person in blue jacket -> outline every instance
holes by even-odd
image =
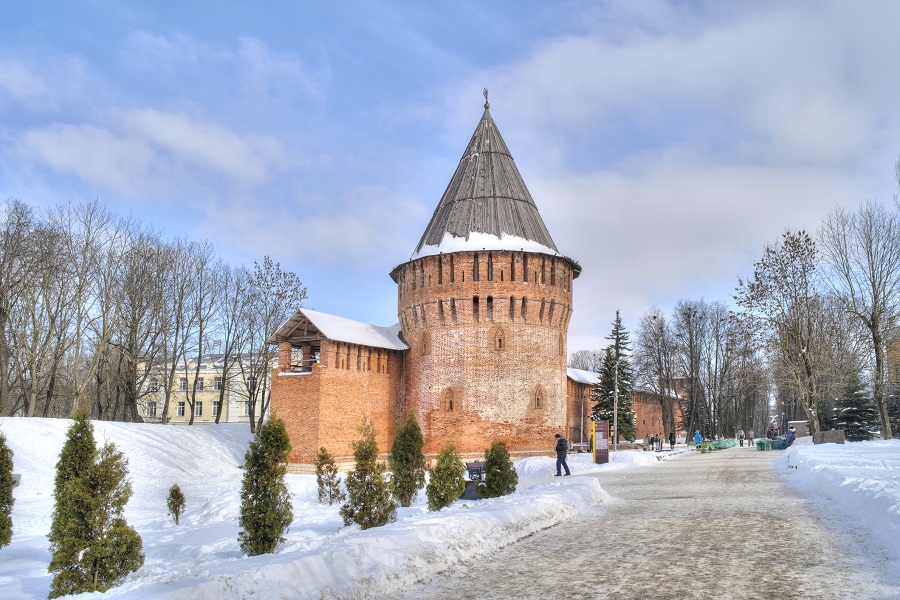
[[[784,446],[785,449],[789,447],[793,442],[795,438],[795,430],[792,425],[788,430],[786,434]]]
[[[695,430],[694,438],[695,444],[695,445],[699,447],[699,446],[702,441],[702,437],[699,431],[700,430]]]

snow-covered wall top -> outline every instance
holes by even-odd
[[[578,383],[592,385],[597,385],[600,381],[599,376],[595,373],[584,370],[572,368],[567,368],[567,377]]]
[[[298,310],[326,337],[331,340],[378,348],[384,348],[394,350],[405,350],[409,348],[399,337],[400,323],[388,327],[376,326],[304,308]]]
[[[468,251],[493,250],[521,251],[561,256],[557,251],[538,242],[512,235],[505,235],[499,236],[492,234],[476,232],[472,232],[466,237],[455,236],[448,231],[438,245],[423,245],[418,251],[413,254],[410,260],[414,260],[418,258],[445,253]]]

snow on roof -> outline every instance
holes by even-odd
[[[413,254],[410,260],[414,260],[421,257],[454,252],[488,250],[527,251],[527,252],[548,254],[554,256],[561,256],[559,252],[541,243],[513,235],[497,235],[472,231],[466,236],[457,236],[449,232],[445,233],[440,243],[436,245],[425,245],[419,250]]]
[[[572,368],[567,368],[567,377],[578,383],[593,385],[597,385],[601,380],[597,374],[590,371]]]
[[[383,348],[395,350],[407,350],[408,346],[399,338],[400,324],[398,323],[389,327],[376,326],[304,308],[298,309],[324,336],[331,340],[379,348]]]

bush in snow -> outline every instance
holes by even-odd
[[[423,451],[424,442],[420,428],[413,417],[409,418],[396,435],[389,458],[389,462],[392,472],[392,487],[394,495],[402,507],[409,507],[416,497],[419,489],[425,485],[425,461]]]
[[[13,452],[7,445],[5,436],[0,432],[0,549],[10,543],[12,534],[12,526],[11,513],[14,502],[13,491]]]
[[[245,471],[242,483],[239,542],[241,550],[251,556],[274,552],[293,520],[291,498],[284,481],[287,456],[291,448],[284,424],[280,419],[272,419],[258,430],[246,454]]]
[[[317,482],[318,486],[318,499],[319,503],[327,502],[330,506],[336,502],[343,502],[346,498],[346,496],[340,487],[340,480],[333,456],[329,453],[325,447],[321,447],[315,460]]]
[[[112,443],[107,443],[97,453],[93,437],[93,429],[85,414],[80,413],[70,428],[58,463],[55,484],[55,505],[49,538],[51,555],[49,571],[54,574],[49,598],[85,592],[105,591],[121,583],[128,574],[140,568],[144,561],[141,537],[124,521],[124,508],[133,491],[127,476],[127,460]]]
[[[168,514],[172,516],[176,525],[179,524],[180,517],[184,511],[186,503],[185,497],[177,484],[173,484],[169,491],[169,494],[167,500]]]
[[[463,464],[453,445],[451,444],[442,448],[438,456],[435,466],[431,471],[429,484],[426,489],[426,496],[428,500],[428,510],[437,511],[452,504],[461,497],[465,490],[465,484]]]
[[[486,450],[484,463],[485,475],[485,483],[478,483],[477,490],[478,494],[485,498],[497,497],[509,494],[515,491],[518,480],[518,476],[512,464],[507,446],[504,442],[495,442]]]
[[[356,461],[355,469],[348,474],[346,483],[349,499],[339,510],[346,526],[357,522],[362,529],[383,525],[396,520],[396,503],[391,496],[390,486],[385,477],[386,465],[376,461],[378,452],[374,429],[366,420],[360,430],[362,438],[353,443],[354,453]]]

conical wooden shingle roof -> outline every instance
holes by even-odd
[[[556,247],[500,133],[493,120],[486,101],[484,112],[452,178],[443,195],[416,249],[413,258],[461,249],[460,241],[476,238],[479,249],[486,236],[495,237],[490,245],[494,249],[520,250],[525,240],[529,242],[527,250],[558,254]],[[504,238],[509,238],[504,245]]]

